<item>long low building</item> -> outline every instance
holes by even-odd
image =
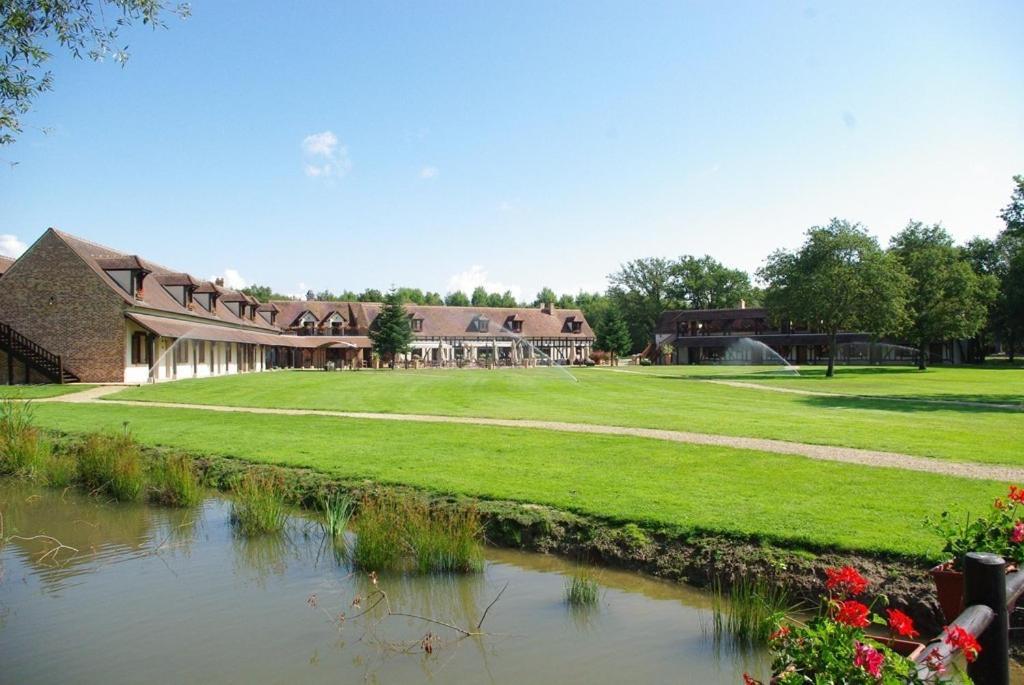
[[[366,367],[373,362],[369,332],[381,307],[380,303],[292,301],[261,302],[218,281],[205,280],[50,228],[14,262],[0,260],[0,383],[71,381],[140,383],[285,368]],[[435,307],[408,305],[414,343],[405,361],[441,366],[486,364],[490,365],[571,364],[588,359],[595,335],[579,310],[512,308]]]
[[[660,360],[676,364],[725,363],[745,364],[786,363],[797,365],[825,363],[828,357],[829,336],[811,326],[794,322],[784,322],[780,325],[773,324],[766,309],[741,307],[732,309],[680,310],[666,310],[660,318],[655,331],[655,347],[663,350],[670,349],[670,355],[659,355]],[[840,332],[837,341],[837,360],[844,363],[873,364],[915,362],[918,350],[894,340],[876,340],[867,332]],[[959,363],[968,357],[968,352],[959,340],[932,344],[928,349],[929,363]]]

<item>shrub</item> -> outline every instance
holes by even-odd
[[[596,606],[599,600],[599,585],[592,572],[588,569],[580,567],[571,576],[566,579],[564,588],[566,601],[571,607],[589,607]]]
[[[369,571],[409,571],[421,573],[454,572],[476,572],[483,568],[482,528],[478,512],[474,508],[458,509],[432,509],[427,502],[413,498],[381,497],[364,499],[354,523],[356,538],[352,553],[353,564]]]
[[[49,443],[44,440],[34,424],[34,411],[30,402],[9,398],[0,399],[0,475],[13,475],[33,478],[40,470],[51,450]]]
[[[77,464],[73,455],[67,452],[50,450],[49,457],[42,462],[42,477],[47,486],[62,488],[72,484],[76,478]]]
[[[77,470],[79,480],[94,493],[105,493],[120,501],[135,501],[139,499],[144,489],[145,481],[140,447],[131,435],[127,432],[117,435],[94,434],[86,437],[78,450]]]
[[[936,520],[927,520],[928,524],[944,539],[943,553],[947,555],[948,565],[962,571],[964,557],[969,552],[986,552],[996,554],[1018,565],[1024,564],[1024,488],[1011,485],[1005,498],[996,498],[988,511],[973,518],[968,513],[962,521],[955,519],[947,510]]]
[[[149,496],[150,501],[167,506],[183,507],[194,506],[202,500],[202,493],[197,475],[192,460],[183,455],[172,455],[156,463],[152,469]]]
[[[278,482],[272,478],[254,473],[249,473],[236,483],[231,513],[231,521],[238,533],[247,536],[278,532],[283,529],[287,516],[283,492]]]

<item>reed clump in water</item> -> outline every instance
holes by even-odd
[[[109,435],[101,434],[88,435],[77,451],[77,468],[78,480],[93,493],[104,493],[120,501],[137,501],[142,495],[146,483],[141,448],[127,430],[122,434]]]
[[[238,533],[245,536],[252,536],[280,532],[284,527],[287,516],[283,489],[275,479],[252,472],[242,477],[235,485],[231,511],[231,521]]]
[[[483,566],[483,530],[478,512],[473,508],[432,508],[428,503],[417,498],[377,497],[363,500],[353,523],[356,536],[352,551],[352,560],[355,565],[369,571],[388,571],[425,573],[467,573],[480,571]]]
[[[730,591],[726,593],[721,581],[717,579],[712,583],[712,619],[714,639],[719,641],[727,637],[737,644],[745,646],[755,646],[767,644],[771,635],[780,627],[788,614],[796,610],[785,590],[763,578],[741,578],[733,584]]]
[[[32,478],[40,473],[52,452],[51,446],[41,435],[34,423],[34,411],[30,402],[9,398],[0,399],[0,475],[8,475]]]
[[[564,587],[565,599],[569,606],[581,608],[594,606],[598,605],[600,590],[596,578],[591,570],[581,567],[574,571],[570,577],[566,578]]]
[[[151,502],[167,506],[182,507],[194,506],[202,500],[202,490],[192,460],[184,455],[177,454],[169,456],[155,463],[151,469],[148,497]]]

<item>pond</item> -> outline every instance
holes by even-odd
[[[458,626],[473,626],[504,586],[504,593],[488,612],[482,637],[461,638],[454,630],[415,618],[384,614],[382,606],[359,618],[375,592],[372,579],[336,560],[315,523],[301,516],[292,517],[286,535],[241,540],[231,531],[229,502],[214,496],[192,511],[107,503],[75,493],[0,483],[0,505],[6,535],[49,535],[77,552],[44,540],[11,540],[0,553],[0,683],[94,683],[175,682],[308,683],[325,682],[416,683],[740,683],[743,671],[764,675],[765,655],[715,645],[710,635],[710,597],[690,588],[613,570],[596,570],[602,591],[599,606],[588,610],[571,610],[564,601],[564,582],[576,565],[554,557],[489,548],[484,572],[473,576],[379,577],[393,611],[433,618]],[[424,652],[422,640],[429,631],[432,653]]]

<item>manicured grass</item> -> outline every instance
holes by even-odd
[[[0,398],[29,399],[38,399],[54,397],[79,392],[96,386],[76,383],[61,385],[56,384],[34,385],[0,385]]]
[[[946,509],[979,511],[1005,490],[1004,484],[888,469],[879,469],[735,449],[684,445],[635,438],[460,425],[401,423],[308,416],[214,414],[200,410],[118,406],[38,404],[37,421],[45,427],[74,432],[121,429],[123,421],[129,421],[132,432],[141,442],[268,463],[309,467],[346,479],[408,485],[431,491],[544,504],[614,520],[671,528],[680,532],[716,532],[783,543],[932,557],[939,552],[940,542],[922,519]]]
[[[579,383],[557,369],[513,370],[437,370],[361,372],[315,372],[289,371],[185,381],[130,389],[116,394],[113,398],[206,404],[533,419],[658,428],[864,448],[965,461],[1016,464],[1024,463],[1019,436],[1024,435],[1024,412],[883,399],[806,396],[731,387],[690,379],[685,370],[744,367],[660,367],[649,373],[620,373],[605,369],[573,370]],[[1012,390],[1021,371],[1011,369],[983,373],[981,378],[1005,377]],[[948,384],[956,383],[955,369],[931,372]],[[968,369],[961,385],[968,389],[983,372]],[[807,380],[806,385],[817,389],[825,384]]]
[[[751,366],[701,366],[630,367],[630,371],[654,375],[664,375],[694,379],[752,382],[770,386],[855,395],[1010,404],[1024,407],[1024,365],[1009,365],[1004,361],[994,361],[981,366],[932,367],[922,372],[911,366],[837,367],[837,376],[830,378],[825,377],[825,367],[809,366],[800,369],[799,374],[780,372],[779,367]]]

